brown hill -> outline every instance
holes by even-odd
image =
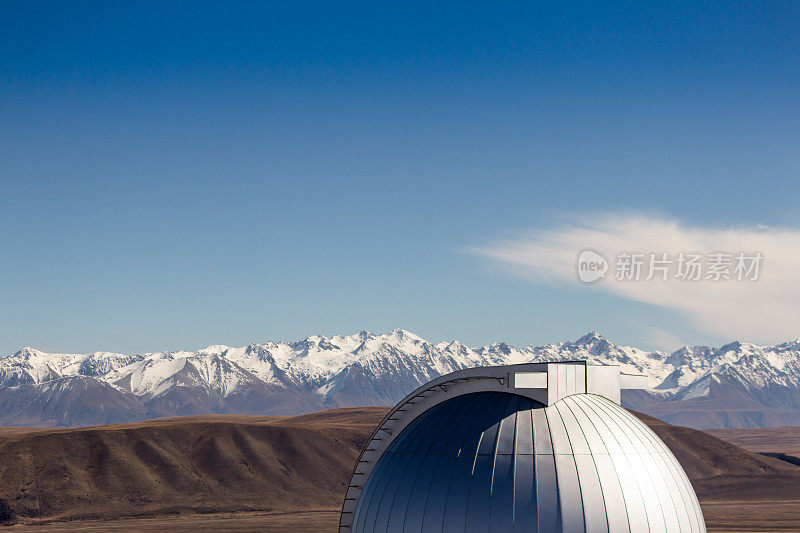
[[[313,510],[334,511],[340,507],[343,491],[359,449],[387,409],[370,407],[337,409],[292,417],[249,416],[199,416],[165,419],[129,424],[80,429],[42,429],[10,428],[0,432],[0,498],[6,501],[23,522],[100,517],[184,515],[214,512],[252,512],[289,513]],[[800,500],[800,467],[750,452],[700,431],[677,427],[640,415],[673,450],[694,484],[701,501]]]
[[[334,509],[340,505],[342,490],[364,439],[386,410],[381,408],[356,408],[289,418],[280,417],[214,416],[178,418],[84,429],[21,431],[19,427],[0,434],[0,499],[6,500],[20,518],[49,519],[71,519],[83,517],[106,517],[191,512],[258,510],[278,512],[311,509]]]
[[[786,427],[759,428],[737,429],[720,429],[706,430],[711,434],[735,445],[752,451],[759,452],[785,453],[800,456],[800,427]]]

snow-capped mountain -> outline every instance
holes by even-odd
[[[103,352],[87,354],[49,354],[28,347],[0,360],[0,424],[69,426],[129,421],[162,416],[215,413],[256,414],[289,414],[340,406],[394,404],[414,388],[442,374],[467,367],[531,362],[587,359],[594,362],[620,364],[623,370],[649,375],[651,391],[626,391],[623,400],[627,405],[665,419],[697,427],[800,424],[800,340],[769,347],[736,342],[717,348],[704,346],[684,347],[672,353],[617,346],[594,331],[575,341],[535,347],[513,347],[501,342],[473,349],[457,341],[433,344],[410,332],[399,329],[379,336],[363,331],[347,336],[313,336],[298,342],[269,342],[238,348],[216,345],[197,351],[163,352],[131,355]]]

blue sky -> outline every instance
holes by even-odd
[[[634,212],[696,228],[765,227],[792,231],[800,226],[800,6],[789,2],[705,5],[694,2],[543,5],[318,3],[84,2],[5,2],[0,5],[0,354],[28,345],[50,350],[140,352],[373,330],[408,329],[434,341],[457,338],[468,343],[538,344],[574,338],[594,328],[619,343],[674,349],[677,342],[726,342],[738,332],[703,326],[683,310],[579,286],[522,276],[471,250],[542,231],[576,217]],[[756,330],[742,333],[759,340]]]

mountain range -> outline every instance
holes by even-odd
[[[203,414],[296,414],[334,407],[393,405],[416,387],[442,374],[468,367],[532,362],[586,359],[596,363],[619,364],[624,371],[643,373],[649,377],[649,390],[623,392],[623,405],[672,423],[697,428],[728,428],[800,425],[800,340],[765,347],[736,341],[718,348],[706,346],[683,347],[674,352],[648,351],[614,344],[594,331],[574,341],[518,349],[501,342],[473,349],[457,341],[434,344],[410,332],[400,329],[380,335],[362,331],[353,335],[313,336],[298,342],[269,342],[238,348],[216,345],[197,351],[160,352],[132,355],[104,352],[85,354],[55,354],[27,348],[0,359],[0,425],[74,427],[129,422],[161,417]]]

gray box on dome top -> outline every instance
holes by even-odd
[[[465,369],[440,377],[420,387],[395,406],[374,431],[357,462],[348,487],[340,519],[340,531],[520,531],[632,533],[651,531],[704,533],[706,527],[697,499],[685,473],[663,442],[643,423],[619,406],[621,388],[646,388],[647,377],[620,373],[619,367],[588,364],[585,360]]]
[[[448,376],[460,375],[467,376],[471,374],[485,374],[488,368],[507,369],[507,386],[516,393],[530,397],[547,405],[573,394],[587,393],[601,395],[619,404],[621,389],[647,389],[648,381],[646,376],[621,373],[619,366],[590,364],[585,361],[566,361],[568,362],[530,364],[501,367],[485,367],[457,372]]]

